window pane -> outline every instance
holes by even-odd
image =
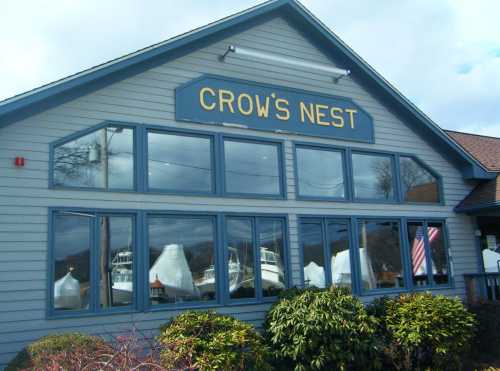
[[[448,284],[448,266],[447,255],[445,249],[443,230],[443,227],[441,223],[428,223],[428,236],[429,242],[432,261],[433,279],[436,284]]]
[[[262,288],[264,297],[275,296],[285,288],[285,275],[284,252],[284,233],[282,220],[276,219],[259,219],[258,224],[259,228],[260,250]]]
[[[339,221],[340,222],[332,222],[328,223],[328,229],[327,229],[331,262],[332,278],[332,285],[337,286],[343,286],[351,288],[352,282],[349,249],[349,227],[348,223]]]
[[[59,146],[54,150],[54,185],[61,186],[125,189],[132,189],[134,185],[133,129],[114,127],[106,127]]]
[[[321,288],[325,287],[325,268],[323,244],[323,238],[322,227],[320,223],[301,223],[301,237],[303,253],[304,275],[304,284],[307,286],[315,286]]]
[[[112,217],[106,216],[99,219],[100,237],[100,263],[99,267],[100,277],[100,304],[102,308],[132,305],[133,300],[133,217]]]
[[[212,168],[212,157],[211,150],[212,146],[210,138],[149,132],[148,135],[148,171],[149,187],[155,189],[176,190],[190,192],[212,192],[212,181],[213,177]]]
[[[360,154],[353,154],[352,157],[354,188],[355,197],[359,198],[376,199],[394,199],[393,180],[393,171],[392,158],[387,156]]]
[[[424,286],[428,284],[428,279],[426,261],[426,254],[424,242],[424,229],[422,223],[408,223],[408,234],[411,257],[412,266],[412,270],[413,284],[416,286]]]
[[[228,218],[226,223],[228,250],[228,258],[227,267],[229,274],[229,286],[230,296],[232,299],[241,298],[254,298],[256,293],[255,291],[254,246],[252,226],[252,221],[248,218]]]
[[[408,157],[400,157],[400,163],[401,181],[403,194],[406,201],[415,202],[439,202],[438,180],[432,174],[413,159]]]
[[[386,221],[359,221],[359,237],[360,247],[359,252],[362,277],[362,286],[364,290],[383,288],[396,288],[404,286],[403,275],[403,270],[401,258],[400,235],[399,223]]]
[[[88,309],[90,300],[90,256],[91,244],[90,239],[91,221],[91,217],[73,215],[60,213],[55,216],[54,233],[54,258],[55,262],[54,279],[54,308],[60,310],[69,310]]]
[[[149,267],[150,300],[151,304],[212,300],[216,298],[216,281],[214,239],[215,233],[213,219],[208,217],[156,217],[149,217],[149,254],[150,258]]]
[[[278,146],[273,144],[264,144],[244,142],[230,141],[224,141],[225,161],[225,179],[226,191],[232,193],[266,194],[271,195],[280,195],[280,176]]]
[[[341,198],[345,197],[345,189],[343,169],[343,158],[342,153],[334,151],[311,149],[297,147],[297,173],[299,185],[299,194],[303,196],[311,196],[334,197]]]

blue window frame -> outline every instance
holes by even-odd
[[[152,311],[179,308],[194,308],[273,301],[278,293],[290,284],[287,216],[278,214],[250,214],[234,213],[91,209],[90,208],[49,208],[48,301],[47,312],[48,318],[55,318],[140,311]],[[253,275],[255,292],[252,297],[230,300],[230,293],[246,285],[243,269],[245,253],[231,256],[227,241],[236,230],[229,225],[231,220],[250,220],[250,246],[253,257]],[[233,258],[233,264],[227,262]]]
[[[412,219],[407,219],[407,233],[412,282],[414,288],[419,288],[438,287],[442,286],[446,287],[451,284],[451,276],[450,261],[446,226],[444,221],[440,220]]]
[[[108,211],[92,211],[80,209],[50,209],[49,214],[49,302],[48,311],[49,315],[68,316],[84,314],[107,313],[129,311],[137,307],[137,251],[136,247],[137,225],[135,213]]]
[[[222,175],[223,194],[229,196],[243,197],[286,198],[285,191],[285,180],[283,156],[283,146],[281,141],[276,141],[267,139],[243,137],[239,136],[221,135],[221,155],[220,164],[223,166],[221,171]]]
[[[352,258],[352,238],[351,223],[349,218],[317,217],[303,217],[299,219],[300,227],[302,271],[303,281],[305,286],[327,287],[332,285],[347,287],[354,291],[353,271],[355,272],[354,261]]]
[[[295,191],[297,200],[307,200],[347,202],[380,203],[435,204],[444,205],[444,197],[442,181],[442,177],[416,156],[412,154],[395,153],[384,151],[379,151],[304,142],[294,142]],[[322,166],[314,167],[319,162]],[[331,191],[334,187],[337,193]],[[337,164],[332,166],[332,161]]]
[[[444,219],[425,219],[401,217],[392,217],[388,218],[361,216],[328,216],[300,215],[299,220],[299,253],[302,269],[302,282],[304,286],[316,286],[321,287],[333,285],[351,286],[353,293],[360,295],[375,295],[427,289],[449,288],[453,286],[449,253],[446,224]]]
[[[224,249],[224,289],[226,302],[259,302],[273,300],[279,292],[287,287],[289,283],[287,241],[286,234],[286,218],[277,216],[258,216],[233,214],[224,216],[224,234],[225,238]]]
[[[192,132],[164,129],[148,129],[146,135],[146,187],[147,191],[177,194],[212,195],[216,193],[216,167],[217,161],[214,148],[215,144],[215,139],[213,135],[196,132]]]
[[[345,150],[329,147],[313,146],[301,144],[295,144],[295,160],[296,190],[297,198],[302,199],[344,200],[348,199],[347,173],[346,169]]]
[[[67,188],[97,190],[124,191],[130,192],[137,190],[137,130],[136,125],[110,122],[101,124],[79,132],[52,143],[50,149],[49,186],[53,188]]]

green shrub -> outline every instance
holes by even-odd
[[[344,370],[348,369],[365,370],[377,368],[378,362],[375,336],[376,324],[375,318],[367,314],[362,303],[351,295],[347,289],[333,287],[329,289],[293,289],[283,293],[279,301],[273,305],[266,317],[265,325],[266,337],[273,353],[275,363],[278,368],[300,370]]]
[[[56,334],[43,337],[29,345],[16,355],[16,357],[7,365],[6,370],[10,371],[28,369],[46,369],[47,358],[53,356],[83,352],[93,353],[105,342],[100,338],[80,333],[67,333],[65,334]],[[62,358],[64,363],[64,356]],[[65,366],[63,362],[63,367]]]
[[[450,298],[440,295],[434,296],[429,293],[419,293],[402,295],[394,299],[384,299],[377,302],[367,311],[379,315],[379,333],[382,332],[380,337],[386,341],[385,352],[388,360],[396,369],[405,370],[456,370],[460,368],[463,355],[468,351],[475,329],[475,316],[468,312],[460,300]]]
[[[164,346],[161,352],[161,362],[164,367],[178,369],[225,370],[265,370],[271,368],[267,362],[268,351],[261,336],[254,330],[252,326],[228,316],[219,315],[212,311],[204,312],[186,311],[160,329],[159,342]]]

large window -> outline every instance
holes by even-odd
[[[76,209],[51,210],[49,266],[49,316],[62,316],[153,309],[208,306],[243,301],[256,303],[274,299],[288,284],[286,221],[285,216],[212,213],[189,214],[176,212],[140,211],[115,211]]]
[[[224,139],[224,166],[225,192],[231,194],[250,194],[274,196],[280,196],[283,192],[282,185],[281,145],[274,143],[269,143]]]
[[[440,199],[438,179],[433,174],[414,159],[410,157],[400,156],[400,168],[401,184],[404,201],[411,202],[423,202],[438,203]]]
[[[373,220],[358,220],[359,259],[361,271],[361,275],[362,291],[377,289],[396,288],[404,288],[404,277],[402,253],[400,234],[400,223],[397,221]]]
[[[54,244],[53,249],[52,274],[53,284],[51,289],[53,306],[50,310],[58,312],[85,311],[90,312],[96,312],[113,308],[131,306],[134,301],[134,269],[134,217],[126,215],[112,215],[82,212],[62,211],[55,213],[53,217],[53,234]]]
[[[352,284],[350,250],[350,222],[346,220],[336,219],[313,219],[303,218],[300,224],[302,247],[304,284],[307,286],[314,286],[322,288],[330,285],[339,286],[345,286],[351,288]]]
[[[149,260],[149,289],[150,304],[155,305],[165,303],[176,303],[215,300],[217,289],[216,283],[219,273],[216,269],[215,236],[214,217],[205,216],[150,216],[148,222]]]
[[[181,192],[214,193],[214,174],[212,160],[212,141],[210,137],[206,136],[182,135],[169,133],[155,132],[148,132],[148,183],[150,189]]]
[[[107,126],[61,144],[55,144],[53,157],[53,186],[129,190],[134,189],[134,129],[120,126]]]
[[[394,187],[394,166],[392,156],[368,154],[356,153],[352,153],[352,166],[354,190],[354,197],[357,199],[380,200],[394,200],[395,196]]]
[[[298,195],[305,197],[338,198],[345,198],[344,160],[342,152],[333,150],[296,146],[296,161],[298,186]]]
[[[408,223],[408,234],[410,250],[413,283],[415,287],[434,285],[441,285],[449,283],[448,261],[448,256],[445,244],[443,222],[412,221]]]
[[[260,299],[274,296],[286,287],[285,252],[284,245],[285,227],[283,219],[279,218],[257,217],[232,217],[226,217],[226,251],[225,268],[228,279],[226,283],[230,299]]]

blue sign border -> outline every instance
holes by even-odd
[[[282,86],[211,74],[204,74],[178,86],[175,90],[175,117],[176,121],[191,122],[212,125],[221,125],[226,124],[245,127],[254,130],[279,133],[286,133],[298,135],[325,138],[346,141],[369,143],[374,143],[374,130],[373,117],[356,103],[352,98],[328,94]],[[251,90],[247,93],[255,93],[255,87],[259,90],[263,89],[292,94],[322,100],[329,100],[344,104],[349,104],[365,117],[363,127],[352,136],[344,135],[335,128],[322,126],[317,124],[302,124],[291,119],[283,122],[273,118],[259,120],[269,122],[269,128],[260,127],[252,122],[252,118],[245,117],[238,120],[230,120],[221,119],[220,116],[232,115],[237,118],[242,115],[238,113],[223,113],[206,111],[192,105],[198,102],[198,91],[196,95],[196,99],[193,103],[193,98],[189,99],[185,96],[191,93],[187,90],[203,80],[211,80],[248,86]],[[289,127],[290,123],[300,129],[300,125],[306,125],[299,131]]]

